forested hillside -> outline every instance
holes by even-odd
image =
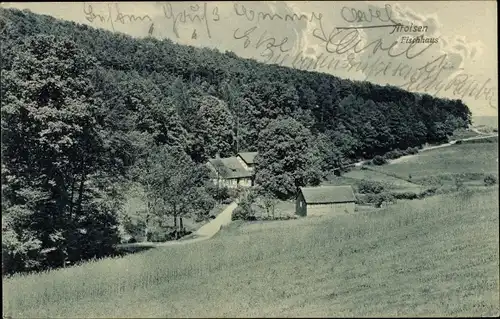
[[[23,11],[1,9],[2,176],[2,238],[4,272],[38,269],[108,254],[118,240],[117,215],[123,203],[122,188],[131,181],[143,184],[148,202],[148,215],[173,216],[174,221],[189,214],[205,214],[214,204],[216,194],[209,182],[209,173],[203,164],[217,153],[229,157],[240,151],[259,151],[256,181],[281,198],[291,197],[298,186],[318,183],[331,169],[365,158],[370,158],[393,150],[446,141],[455,129],[469,125],[471,112],[460,100],[449,100],[409,92],[393,87],[341,79],[330,75],[263,64],[227,53],[174,44],[171,40],[138,39]]]

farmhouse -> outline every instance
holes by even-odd
[[[240,152],[242,153],[238,153],[236,157],[242,166],[247,170],[253,172],[255,163],[254,160],[257,154],[257,152]]]
[[[355,196],[351,186],[323,186],[319,187],[301,187],[297,195],[296,202],[296,214],[302,216],[314,216],[350,213],[354,213],[355,203]]]
[[[239,186],[245,187],[249,187],[253,185],[253,167],[254,163],[253,161],[256,154],[252,153],[240,153],[234,157],[209,159],[207,165],[215,174],[215,178],[213,180],[214,184],[231,188],[235,188]]]

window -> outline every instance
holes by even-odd
[[[302,201],[299,202],[299,207],[303,208],[302,207]]]

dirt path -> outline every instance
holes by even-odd
[[[237,201],[234,201],[223,210],[216,218],[212,220],[208,223],[204,225],[190,236],[188,236],[192,238],[187,239],[183,239],[175,241],[159,242],[143,242],[124,244],[117,245],[118,248],[150,247],[160,247],[182,245],[197,242],[203,241],[209,239],[217,233],[222,227],[227,225],[231,222],[234,209],[238,206]]]

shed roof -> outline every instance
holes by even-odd
[[[319,187],[301,187],[300,190],[302,192],[304,199],[307,204],[321,204],[336,203],[355,202],[355,196],[353,190],[351,186],[321,186]]]
[[[257,154],[257,152],[241,152],[237,155],[240,156],[246,164],[254,164],[254,160]]]
[[[231,157],[227,158],[223,158],[209,159],[209,161],[215,168],[223,178],[243,178],[252,176],[252,172],[247,171],[237,159],[236,157]]]

